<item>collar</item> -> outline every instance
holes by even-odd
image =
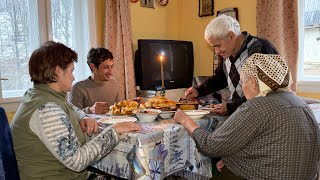
[[[234,57],[232,56],[229,57],[230,61],[234,63],[240,56],[243,51],[247,46],[247,45],[252,38],[252,37],[248,32],[244,31],[245,32],[240,33],[245,36],[245,38],[239,50],[235,56]]]
[[[47,92],[47,93],[52,94],[55,96],[60,97],[58,98],[63,98],[65,99],[67,95],[66,93],[59,92],[52,89],[46,84],[34,84],[34,89],[36,89]]]

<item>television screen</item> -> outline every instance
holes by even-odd
[[[135,63],[136,81],[138,87],[139,85],[141,90],[155,90],[157,86],[162,86],[161,74],[161,70],[160,55],[163,55],[164,84],[166,89],[187,88],[192,85],[193,71],[194,66],[193,47],[192,42],[186,41],[164,40],[153,40],[140,39],[138,42],[138,49],[136,53]]]

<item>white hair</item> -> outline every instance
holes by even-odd
[[[235,19],[233,17],[222,14],[210,21],[205,30],[205,35],[204,37],[206,41],[210,41],[208,40],[213,37],[218,39],[222,39],[226,37],[228,32],[230,32],[230,31],[237,35],[241,34],[239,22]]]

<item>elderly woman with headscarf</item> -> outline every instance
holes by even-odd
[[[72,50],[63,44],[50,41],[44,44],[33,52],[29,61],[29,72],[31,80],[34,84],[25,94],[20,106],[13,119],[12,126],[13,142],[20,176],[22,180],[37,180],[41,179],[52,180],[84,180],[88,178],[88,173],[86,169],[89,165],[107,155],[119,142],[118,135],[124,133],[142,129],[140,125],[130,122],[122,122],[106,128],[90,140],[84,135],[87,133],[97,132],[97,122],[88,116],[78,108],[67,102],[66,97],[72,86],[74,65],[77,60],[77,53]]]
[[[289,89],[290,81],[290,72],[286,63],[279,55],[273,55],[253,54],[244,63],[241,74],[242,87],[245,95],[248,101],[240,106],[223,124],[220,128],[211,133],[199,128],[195,122],[182,111],[178,111],[175,115],[174,120],[183,125],[195,141],[199,150],[205,155],[212,157],[221,157],[224,165],[220,174],[216,179],[282,179],[288,180],[317,179],[317,163],[319,159],[319,128],[312,112],[304,101],[298,97]]]

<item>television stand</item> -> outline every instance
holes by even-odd
[[[173,89],[165,90],[165,97],[169,99],[170,100],[178,102],[180,98],[182,98],[184,97],[184,93],[187,88],[180,88],[176,89]],[[137,96],[140,97],[145,102],[150,98],[155,96],[156,92],[157,91],[151,90],[137,90]]]

